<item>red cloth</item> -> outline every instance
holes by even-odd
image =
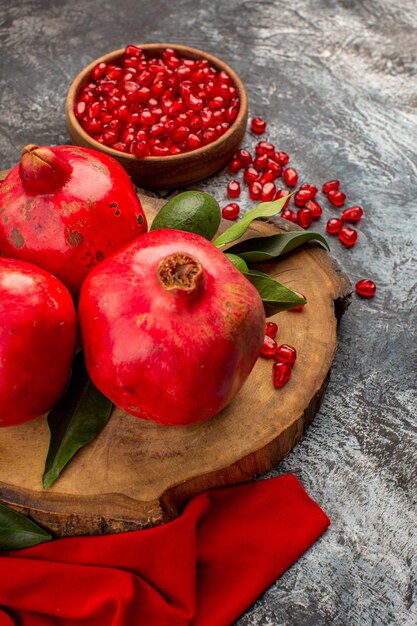
[[[228,626],[241,615],[250,604],[308,549],[330,524],[327,516],[307,494],[294,475],[289,474],[273,479],[205,492],[192,500],[179,518],[165,525],[147,530],[104,536],[61,539],[23,550],[0,554],[0,626]]]

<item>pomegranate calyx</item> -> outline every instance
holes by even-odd
[[[167,256],[160,261],[157,268],[157,278],[159,283],[163,289],[175,295],[189,295],[198,293],[203,284],[204,272],[202,267],[199,261],[189,254],[184,252],[177,252]]]
[[[32,194],[41,194],[52,193],[64,185],[68,179],[72,171],[71,165],[59,156],[50,147],[39,147],[34,144],[29,144],[22,149],[19,172],[22,184],[27,191]]]

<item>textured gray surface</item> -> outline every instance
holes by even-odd
[[[237,625],[338,626],[417,625],[416,588],[416,375],[416,272],[417,8],[415,0],[271,1],[121,0],[117,2],[90,0],[31,0],[7,2],[0,0],[0,152],[2,168],[14,165],[25,143],[54,144],[68,142],[64,119],[64,98],[70,82],[89,61],[128,42],[172,41],[201,47],[222,57],[238,72],[248,88],[251,115],[264,115],[269,123],[268,138],[290,153],[304,180],[319,183],[338,176],[352,204],[362,204],[367,216],[361,225],[358,246],[347,251],[332,239],[332,251],[353,282],[364,276],[374,278],[379,292],[372,302],[355,299],[340,325],[340,344],[330,384],[322,409],[301,443],[270,475],[293,471],[333,520],[329,531],[241,617]],[[214,193],[220,202],[225,201],[225,173],[198,186]]]

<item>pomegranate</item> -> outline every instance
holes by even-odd
[[[70,375],[77,337],[77,324],[75,308],[69,292],[57,278],[29,263],[11,259],[0,258],[0,426],[11,426],[34,419],[50,410],[64,392]]]
[[[253,368],[264,340],[265,318],[262,302],[256,289],[215,246],[199,235],[175,230],[162,229],[153,231],[137,239],[91,272],[82,286],[79,304],[79,316],[87,368],[95,385],[116,404],[133,415],[167,425],[185,425],[210,418],[226,406],[239,390]]]
[[[89,149],[71,146],[43,147],[28,145],[23,149],[20,163],[13,168],[0,187],[0,254],[30,262],[58,276],[75,298],[87,273],[102,260],[139,235],[147,231],[146,219],[139,200],[126,173],[117,161],[106,155]]]

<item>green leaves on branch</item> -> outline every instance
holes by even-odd
[[[299,232],[297,231],[256,238],[252,238],[236,244],[227,250],[230,254],[237,255],[247,263],[269,261],[281,256],[297,248],[308,241],[314,240],[319,242],[329,249],[326,239],[318,233],[310,231],[305,231]]]
[[[306,304],[306,301],[291,290],[278,282],[265,273],[250,269],[243,273],[250,282],[255,286],[259,293],[264,305],[266,316],[269,317],[281,311],[290,309],[300,305]]]
[[[34,546],[52,539],[51,535],[37,525],[25,516],[1,504],[0,505],[0,550],[11,550],[25,548]]]
[[[74,359],[72,378],[67,392],[57,405],[49,412],[48,421],[51,437],[42,482],[44,488],[50,487],[58,477],[65,466],[78,450],[93,439],[104,428],[111,414],[112,404],[91,382],[85,369],[83,352],[80,352]]]
[[[220,248],[242,237],[254,219],[269,217],[279,214],[287,201],[289,196],[286,196],[275,201],[262,203],[245,213],[240,220],[229,228],[216,239],[213,241],[214,245]]]

